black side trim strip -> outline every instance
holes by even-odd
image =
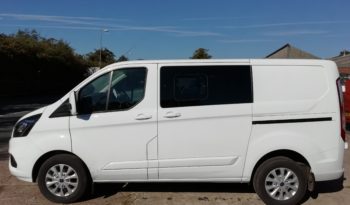
[[[271,124],[288,123],[295,123],[312,122],[328,121],[332,121],[332,117],[325,117],[321,118],[311,118],[295,119],[291,119],[275,120],[271,120],[257,121],[253,121],[252,124]]]

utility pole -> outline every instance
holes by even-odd
[[[99,63],[99,67],[101,70],[102,60],[102,46],[103,48],[102,41],[102,36],[104,32],[109,32],[109,30],[107,29],[101,29],[100,32],[100,50]]]

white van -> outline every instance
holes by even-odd
[[[339,76],[336,65],[332,61],[320,60],[262,60],[182,60],[160,61],[133,61],[113,64],[104,68],[85,80],[57,102],[28,114],[20,119],[14,127],[9,149],[10,157],[9,167],[12,174],[24,181],[37,182],[42,193],[51,201],[65,203],[77,201],[88,189],[93,182],[225,182],[252,183],[259,196],[268,204],[297,204],[312,187],[315,181],[335,180],[343,175],[343,155],[346,144],[342,107],[343,106]]]

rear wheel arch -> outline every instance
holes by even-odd
[[[32,180],[33,182],[37,182],[37,179],[40,168],[46,160],[56,155],[63,154],[68,154],[76,157],[81,161],[84,166],[84,168],[88,174],[90,178],[91,179],[92,179],[90,171],[85,163],[81,158],[74,154],[70,152],[62,150],[54,150],[56,151],[51,151],[46,153],[39,158],[34,165],[32,172]]]
[[[270,152],[266,154],[258,160],[253,169],[250,177],[250,181],[251,183],[254,178],[254,176],[258,167],[264,162],[269,159],[276,157],[286,157],[297,162],[297,163],[302,164],[306,166],[311,169],[311,167],[309,163],[305,157],[299,153],[295,151],[286,149],[280,149],[282,150],[277,150]]]
[[[282,156],[279,156],[270,158],[262,162],[257,169],[252,181],[253,186],[255,191],[262,200],[267,204],[300,204],[308,193],[308,173],[307,168],[303,163],[299,163],[288,157]]]

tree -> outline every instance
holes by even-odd
[[[42,37],[39,33],[34,30],[19,30],[17,33],[8,35],[4,34],[0,34],[0,83],[8,89],[0,89],[0,96],[27,95],[39,95],[62,94],[66,92],[86,77],[87,69],[87,65],[82,57],[74,52],[74,50],[65,41]]]
[[[346,50],[344,50],[340,52],[339,56],[343,56],[348,55],[350,54],[350,51]]]
[[[119,62],[128,61],[128,58],[125,56],[123,55],[119,57],[116,62]]]
[[[100,67],[100,50],[101,52],[101,67],[103,67],[105,66],[113,63],[117,61],[115,59],[115,55],[113,52],[106,48],[101,49],[103,50],[97,49],[94,50],[94,51],[87,54],[86,53],[86,58],[87,62],[90,67]]]
[[[195,51],[192,56],[191,59],[208,59],[212,58],[212,56],[208,54],[208,51],[210,50],[203,48],[199,48],[196,50]]]

